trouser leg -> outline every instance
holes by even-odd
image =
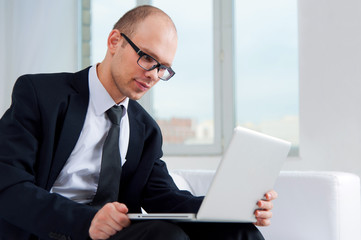
[[[211,223],[189,222],[174,223],[163,221],[151,220],[153,221],[146,221],[136,222],[119,232],[114,236],[109,239],[112,240],[190,240],[260,240],[264,240],[263,236],[253,224],[249,223]]]
[[[142,221],[133,223],[128,227],[119,232],[115,235],[108,240],[190,240],[186,234],[180,227],[175,224],[169,222],[163,221],[151,220],[153,221]]]
[[[251,223],[212,223],[190,222],[186,222],[182,223],[177,224],[184,230],[191,240],[251,240],[264,240],[263,236],[255,226]]]

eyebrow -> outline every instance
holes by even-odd
[[[168,67],[171,67],[171,64],[167,63],[162,63],[164,62],[159,61],[159,56],[151,51],[152,50],[146,49],[148,48],[138,47],[141,48],[141,51],[146,54],[156,59],[159,63]],[[144,48],[144,52],[143,50]]]

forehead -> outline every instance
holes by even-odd
[[[154,57],[161,63],[166,65],[170,65],[173,61],[176,52],[177,46],[177,34],[175,29],[173,25],[167,17],[157,15],[153,15],[148,17],[143,21],[139,23],[133,35],[132,40],[141,50]]]

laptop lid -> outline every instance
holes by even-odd
[[[256,202],[263,198],[265,193],[272,190],[284,162],[285,161],[291,146],[289,142],[279,139],[241,127],[235,128],[233,136],[227,149],[221,161],[203,202],[197,214],[188,214],[184,213],[180,214],[173,213],[145,214],[128,214],[129,218],[133,220],[138,220],[163,219],[177,221],[226,222],[256,222],[254,212],[257,207]]]
[[[273,189],[274,185],[289,152],[291,145],[289,142],[241,127],[234,128],[234,133],[229,145],[219,165],[212,183],[208,191],[197,215],[197,219],[202,221],[233,222],[256,222],[254,212],[257,208],[257,201],[263,198],[265,193]]]

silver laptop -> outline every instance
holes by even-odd
[[[224,222],[256,222],[254,212],[257,208],[256,202],[263,198],[265,193],[273,189],[274,185],[289,152],[291,145],[289,142],[241,127],[236,127],[232,139],[219,165],[213,180],[197,214],[178,213],[174,214],[163,213],[139,214],[127,214],[131,220],[140,220],[159,219],[181,221]]]

